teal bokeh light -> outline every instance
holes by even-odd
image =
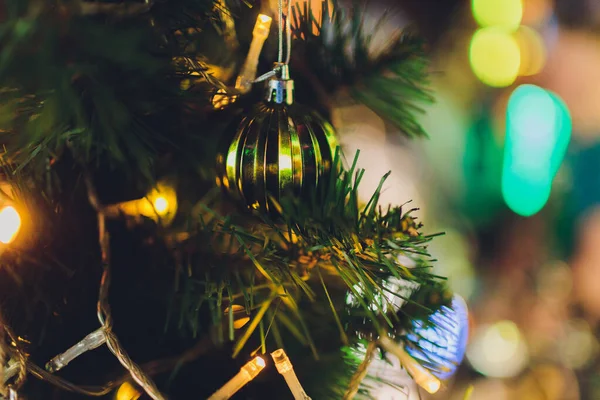
[[[508,102],[505,145],[502,178],[502,194],[507,205],[516,213],[523,216],[531,216],[540,211],[549,199],[553,180],[564,158],[570,139],[572,127],[570,114],[565,104],[558,96],[535,85],[520,85],[512,94]]]

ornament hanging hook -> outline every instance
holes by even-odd
[[[260,76],[254,80],[254,83],[262,82],[275,77],[286,80],[290,80],[288,66],[291,59],[292,37],[291,23],[292,5],[292,0],[286,0],[287,8],[287,14],[285,20],[285,38],[287,54],[285,60],[283,59],[284,35],[284,21],[283,4],[284,0],[278,0],[278,60],[275,64],[272,70]]]

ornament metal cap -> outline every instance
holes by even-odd
[[[267,82],[266,101],[270,103],[291,105],[294,101],[294,81],[290,79],[289,66],[285,64],[276,63],[274,68],[277,72],[277,76]]]

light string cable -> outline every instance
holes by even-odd
[[[86,174],[85,181],[89,202],[96,211],[98,218],[98,237],[101,253],[101,258],[103,266],[103,272],[100,285],[97,307],[98,319],[103,328],[106,344],[109,349],[122,365],[130,374],[134,381],[154,400],[164,400],[165,398],[160,392],[155,384],[152,380],[129,356],[123,347],[112,329],[113,321],[110,306],[108,302],[108,294],[111,276],[110,271],[110,236],[106,226],[106,220],[107,216],[100,202],[90,176]]]
[[[289,358],[283,349],[279,349],[271,353],[271,355],[278,371],[284,378],[295,400],[311,400],[311,397],[308,396],[298,379],[293,366]]]
[[[287,0],[287,14],[285,20],[285,37],[287,52],[285,62],[283,58],[284,34],[284,25],[283,0],[278,0],[278,60],[274,69],[262,75],[255,80],[254,83],[258,83],[269,79],[277,75],[284,65],[288,65],[291,59],[292,37],[291,23],[292,5],[292,0]]]
[[[85,181],[89,202],[96,211],[98,218],[98,231],[103,269],[99,292],[97,317],[102,327],[87,336],[81,341],[63,353],[55,357],[47,364],[48,372],[26,359],[25,355],[17,346],[17,338],[3,321],[0,315],[0,323],[9,337],[14,348],[12,353],[16,355],[20,365],[19,376],[15,382],[15,386],[20,387],[24,381],[27,371],[39,379],[47,381],[65,390],[91,396],[104,396],[114,389],[123,379],[110,382],[103,386],[93,387],[78,386],[51,373],[57,371],[68,364],[72,360],[85,352],[106,344],[109,349],[127,371],[129,376],[154,400],[166,400],[149,376],[131,359],[112,330],[113,322],[110,306],[108,302],[108,292],[110,284],[110,237],[106,227],[106,218],[115,217],[114,212],[100,204],[90,176],[86,174]]]
[[[6,323],[0,312],[0,395],[11,400],[18,398],[18,391],[24,384],[28,373],[38,379],[46,381],[62,389],[88,396],[99,397],[104,396],[112,391],[115,386],[112,382],[104,386],[78,386],[45,370],[29,360],[19,345],[18,337]],[[8,382],[14,378],[13,383]]]
[[[25,382],[27,373],[26,358],[25,354],[17,348],[18,342],[18,338],[9,326],[5,323],[2,315],[0,313],[0,359],[1,369],[0,394],[6,398],[11,399],[17,399],[17,392]],[[7,338],[10,342],[10,345],[15,347],[15,351],[12,351],[6,343]],[[8,384],[8,381],[14,377],[15,378],[12,384]]]

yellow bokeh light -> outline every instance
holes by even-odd
[[[473,368],[482,374],[489,377],[500,378],[507,378],[515,376],[523,370],[527,364],[529,355],[527,346],[525,340],[516,324],[511,321],[499,321],[492,325],[482,326],[477,329],[470,342],[467,352],[467,357]]]
[[[164,197],[160,196],[154,200],[154,208],[159,215],[163,215],[167,213],[169,208],[169,204],[167,199]]]
[[[473,36],[470,46],[469,56],[472,69],[476,76],[484,83],[493,87],[505,87],[511,85],[517,78],[520,68],[520,49],[518,43],[512,34],[493,28],[484,28],[477,31]]]
[[[12,242],[15,238],[20,230],[22,222],[20,216],[18,212],[13,206],[7,206],[0,209],[0,243],[7,244]]]
[[[520,48],[520,66],[519,75],[524,76],[531,76],[540,73],[546,62],[546,47],[543,39],[539,33],[535,30],[526,26],[521,26],[515,34],[515,36]]]
[[[483,27],[493,27],[511,30],[517,29],[521,22],[523,15],[523,7],[522,0],[472,0],[472,9],[473,15],[478,24]]]

